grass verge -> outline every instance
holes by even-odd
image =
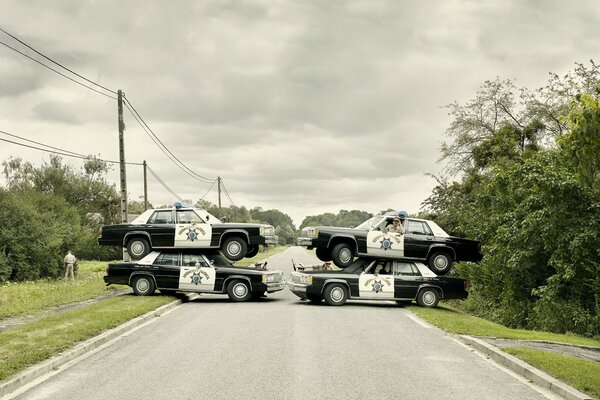
[[[600,363],[595,362],[545,351],[519,348],[505,348],[502,350],[523,360],[529,364],[539,369],[544,371],[562,381],[596,398],[600,398]]]
[[[72,347],[77,343],[95,336],[106,330],[113,328],[125,322],[174,300],[171,296],[118,296],[78,309],[47,317],[31,323],[5,331],[0,333],[0,380],[4,380],[30,366],[45,360],[60,352]]]
[[[98,261],[80,261],[78,275],[75,282],[60,280],[43,279],[35,281],[8,283],[0,286],[0,319],[24,314],[32,314],[48,308],[91,299],[126,287],[113,285],[106,287],[102,277],[107,263]]]
[[[569,344],[595,346],[600,346],[600,341],[581,337],[573,335],[560,334],[538,331],[532,331],[520,329],[514,329],[480,318],[469,315],[444,305],[434,309],[412,306],[411,305],[410,310],[421,318],[434,325],[446,331],[458,334],[463,334],[475,336],[483,336],[522,340],[543,340]]]

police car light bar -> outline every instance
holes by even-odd
[[[183,203],[178,201],[179,202],[175,202],[174,204],[175,208],[179,208],[183,207]]]
[[[408,216],[408,213],[405,211],[398,211],[398,215],[399,217],[403,217],[404,218]]]

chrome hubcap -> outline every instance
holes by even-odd
[[[142,279],[138,280],[136,285],[139,292],[146,292],[149,288],[149,282],[145,279]]]
[[[241,250],[241,247],[239,243],[235,242],[228,243],[227,250],[229,254],[235,256],[239,254]]]
[[[248,291],[246,285],[239,283],[234,286],[233,291],[236,296],[237,297],[242,298],[246,295]]]
[[[346,248],[340,251],[340,260],[344,263],[345,263],[349,262],[352,256],[352,252],[348,249]]]
[[[131,247],[133,254],[138,255],[142,254],[144,250],[145,247],[143,243],[138,241],[135,241]]]
[[[343,299],[344,295],[344,293],[343,289],[339,287],[335,287],[331,292],[331,299],[335,302],[339,302]]]
[[[428,291],[424,294],[423,298],[423,302],[427,305],[432,305],[435,301],[435,294],[432,292]]]
[[[443,256],[439,256],[434,260],[434,264],[438,269],[442,269],[448,266],[447,258]]]

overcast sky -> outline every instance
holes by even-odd
[[[199,174],[212,178],[221,176],[236,205],[279,209],[289,214],[298,225],[305,216],[354,208],[374,212],[392,207],[416,213],[436,182],[424,173],[438,174],[443,166],[437,163],[449,118],[443,105],[472,98],[485,79],[513,78],[518,86],[534,88],[544,85],[550,71],[562,74],[600,54],[600,9],[595,1],[371,1],[181,1],[1,0],[0,26],[69,68],[109,88],[122,90],[151,128],[178,158]],[[0,45],[0,130],[73,151],[118,160],[117,102],[75,84]],[[126,159],[135,163],[144,160],[180,197],[198,200],[210,187],[191,178],[165,157],[126,110]],[[0,161],[16,155],[39,165],[49,155],[0,142]],[[127,170],[129,199],[138,199],[143,193],[142,168],[131,166]],[[175,199],[149,176],[149,196],[152,203],[172,203]],[[24,49],[0,31],[0,41]],[[108,177],[118,185],[118,167]],[[216,203],[215,188],[205,198]],[[78,169],[80,161],[68,159]]]

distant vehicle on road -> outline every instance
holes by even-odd
[[[343,268],[350,266],[356,256],[368,256],[421,261],[425,262],[434,273],[442,275],[450,271],[454,261],[472,261],[477,262],[482,259],[481,242],[450,236],[433,221],[402,216],[405,234],[390,232],[389,227],[400,214],[395,212],[375,216],[354,228],[332,227],[305,227],[297,241],[298,245],[312,249],[316,249],[316,256],[323,261],[333,261],[338,267]]]
[[[131,286],[135,294],[144,296],[153,294],[157,288],[161,293],[188,292],[227,294],[231,300],[240,302],[263,296],[265,292],[270,293],[283,290],[285,284],[282,271],[259,268],[234,266],[216,250],[188,250],[180,252],[174,251],[152,252],[137,262],[109,263],[105,271],[104,280],[107,285],[118,284]]]
[[[315,271],[293,272],[288,283],[289,289],[301,299],[306,299],[313,303],[320,303],[323,299],[327,304],[337,306],[342,305],[348,300],[394,300],[400,303],[409,303],[416,300],[419,305],[425,307],[436,307],[441,299],[463,299],[468,297],[468,283],[462,279],[435,275],[426,265],[419,262],[409,262],[396,260],[364,258],[360,257],[355,260],[352,265],[340,271]]]
[[[175,207],[169,208],[147,210],[130,223],[103,226],[100,230],[98,241],[100,245],[122,246],[126,248],[132,260],[140,260],[153,250],[180,248],[205,248],[220,249],[227,258],[233,261],[237,261],[245,257],[254,257],[259,252],[259,245],[277,244],[278,240],[273,226],[264,224],[232,223],[224,223],[206,211],[196,208],[184,206],[180,203],[175,203]]]

